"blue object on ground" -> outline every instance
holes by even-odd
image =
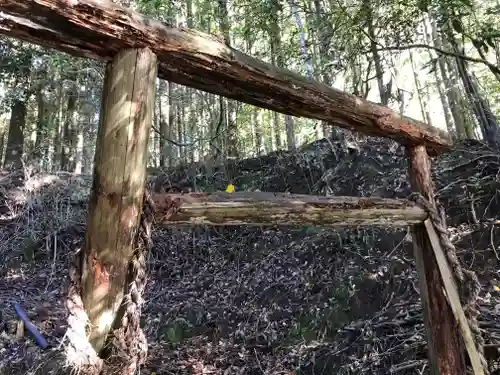
[[[23,322],[26,329],[33,335],[38,346],[42,348],[42,349],[46,349],[48,347],[48,343],[34,324],[32,324],[24,311],[18,303],[16,303],[14,307],[16,312],[19,317]]]

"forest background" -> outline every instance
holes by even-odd
[[[178,27],[186,27],[217,35],[229,45],[266,62],[290,69],[317,81],[391,107],[403,114],[445,129],[458,138],[483,139],[496,143],[500,103],[500,2],[488,0],[411,0],[407,1],[379,0],[318,0],[304,1],[256,0],[216,1],[196,0],[178,1],[156,0],[140,0],[124,4],[142,13]],[[66,171],[91,174],[99,117],[104,68],[103,63],[73,57],[13,39],[0,37],[0,158],[4,166],[34,168],[39,171]],[[149,167],[160,167],[199,162],[208,164],[229,158],[246,158],[282,149],[294,150],[301,145],[332,134],[337,130],[330,124],[284,115],[158,79],[154,121],[150,141]],[[359,136],[349,135],[350,143]]]
[[[413,374],[428,369],[417,276],[407,231],[394,228],[360,228],[336,231],[307,226],[293,229],[249,227],[156,228],[148,261],[149,281],[142,324],[150,345],[146,372],[185,374],[189,366],[216,374],[323,374],[326,368],[336,373]],[[477,272],[482,284],[480,323],[486,340],[485,350],[492,369],[500,370],[500,272],[500,229],[497,218],[500,209],[499,152],[498,121],[500,114],[500,0],[184,0],[119,1],[134,10],[177,27],[185,27],[216,35],[229,46],[265,61],[352,94],[388,106],[403,115],[424,121],[449,132],[457,141],[454,149],[433,160],[437,196],[447,211],[450,236],[464,265]],[[0,372],[19,374],[34,368],[47,374],[46,363],[57,363],[30,341],[16,337],[16,316],[11,307],[20,301],[53,346],[58,348],[67,330],[64,286],[71,250],[82,244],[86,230],[87,213],[105,67],[101,62],[73,57],[6,37],[0,37],[0,166],[0,214],[5,216],[0,232],[0,311],[5,329],[0,336]],[[391,141],[338,130],[333,124],[284,115],[158,79],[148,164],[150,174],[172,167],[165,175],[172,181],[195,181],[198,187],[224,189],[232,178],[243,190],[403,198],[410,193],[403,149]],[[10,169],[18,169],[27,177],[21,186],[10,180]]]

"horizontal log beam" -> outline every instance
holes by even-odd
[[[155,216],[157,223],[162,225],[183,224],[238,225],[281,225],[350,226],[371,225],[394,226],[404,226],[414,223],[422,223],[427,217],[427,212],[410,201],[404,200],[364,197],[329,197],[282,193],[250,192],[226,193],[201,194],[197,193],[186,194],[156,193],[151,196],[156,208]],[[179,200],[181,205],[177,213],[166,219],[166,215],[175,200]]]
[[[106,1],[84,0],[0,0],[0,10],[6,13],[0,15],[0,33],[78,56],[109,61],[122,49],[148,47],[157,55],[160,62],[159,77],[174,82],[289,115],[320,120],[369,135],[388,137],[405,144],[425,144],[431,156],[447,150],[453,144],[447,133],[422,122],[400,115],[389,108],[307,79],[291,71],[270,65],[230,48],[217,38],[194,30],[170,27],[159,22],[147,19],[132,11]]]

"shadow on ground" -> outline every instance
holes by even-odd
[[[299,228],[154,228],[154,246],[148,258],[149,279],[142,323],[149,342],[148,361],[141,374],[285,374],[308,375],[331,374],[405,374],[426,373],[425,338],[410,240],[405,229],[389,230],[374,228],[331,231],[306,226]],[[62,373],[66,316],[64,301],[69,253],[83,241],[86,206],[90,184],[89,179],[69,176],[36,176],[16,190],[4,180],[9,176],[4,173],[0,189],[4,210],[0,235],[0,312],[0,374],[31,374]],[[483,284],[480,322],[486,333],[487,353],[493,363],[498,356],[496,349],[500,341],[499,257],[496,252],[499,234],[495,222],[498,208],[496,172],[500,164],[500,158],[482,145],[475,143],[459,146],[454,152],[437,160],[435,174],[442,201],[447,207],[452,236],[464,265],[475,270]],[[354,151],[345,150],[331,142],[319,141],[294,154],[280,153],[239,162],[232,166],[232,177],[241,189],[345,195],[407,196],[408,188],[402,152],[391,143],[369,140]],[[227,166],[207,177],[202,167],[194,171],[181,168],[168,175],[170,180],[195,185],[201,190],[222,189],[226,183],[222,171],[229,171]],[[20,302],[51,344],[51,349],[41,351],[28,336],[17,337],[13,305]]]

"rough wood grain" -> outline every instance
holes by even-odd
[[[461,303],[454,277],[451,270],[437,233],[432,222],[427,218],[424,223],[440,270],[445,287],[447,297],[457,322],[458,322],[467,351],[473,370],[473,375],[484,375],[484,371],[476,345],[474,338]]]
[[[423,313],[428,345],[428,352],[432,375],[447,375],[466,374],[465,352],[461,335],[449,303],[444,292],[444,285],[424,223],[419,223],[412,226],[412,237],[421,293]],[[425,146],[421,145],[407,148],[410,160],[409,171],[411,185],[413,190],[420,193],[431,202],[435,202],[434,191],[431,175],[430,162]]]
[[[164,225],[181,224],[242,225],[300,225],[335,226],[380,225],[405,226],[409,223],[423,222],[427,217],[427,213],[421,208],[408,201],[391,199],[375,198],[340,197],[328,197],[281,193],[249,192],[242,193],[184,194],[159,193],[151,195],[157,210],[155,215],[156,221]],[[176,199],[182,200],[182,205],[179,211],[172,217],[166,220],[164,214],[170,206],[170,202]]]
[[[149,47],[160,59],[159,74],[160,78],[231,98],[257,106],[290,115],[317,119],[369,135],[389,137],[405,144],[425,144],[432,155],[448,150],[452,143],[447,133],[422,122],[402,116],[388,108],[308,79],[290,71],[270,65],[230,48],[217,38],[194,30],[169,27],[159,22],[147,19],[132,11],[106,1],[84,0],[65,1],[61,0],[0,0],[0,9],[8,14],[0,15],[0,33],[79,56],[109,61],[123,48]]]
[[[112,62],[108,64],[105,78],[100,123],[97,140],[94,175],[89,207],[88,228],[85,241],[82,282],[82,299],[91,324],[89,340],[98,353],[102,350],[123,298],[128,265],[134,250],[133,242],[142,208],[142,201],[144,192],[148,138],[152,120],[157,70],[157,58],[149,49],[130,49],[121,51]]]

